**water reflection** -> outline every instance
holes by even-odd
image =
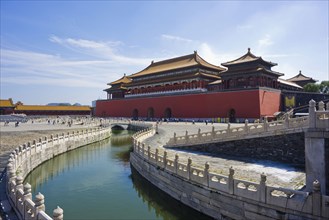
[[[166,220],[184,219],[195,220],[209,220],[213,218],[211,218],[194,210],[194,209],[190,208],[176,200],[171,197],[153,185],[148,181],[143,178],[132,166],[131,168],[132,174],[131,176],[134,188],[138,194],[138,197],[142,199],[147,205],[149,210],[151,209],[155,209],[156,215],[158,218],[160,217]],[[169,212],[165,210],[171,210]]]
[[[65,172],[70,172],[70,170],[75,168],[81,166],[82,164],[87,165],[92,162],[99,157],[102,153],[101,149],[107,148],[109,143],[110,143],[110,139],[105,139],[105,140],[76,149],[60,155],[52,159],[45,162],[40,166],[33,170],[27,177],[24,182],[32,183],[32,191],[34,191],[38,188],[44,183],[53,180],[53,178],[62,174]]]

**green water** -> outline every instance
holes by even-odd
[[[89,145],[66,153],[58,156],[44,163],[38,167],[26,178],[25,182],[29,182],[32,186],[32,191],[33,195],[40,191],[45,197],[46,212],[51,216],[54,209],[59,205],[64,211],[64,219],[188,219],[208,219],[207,217],[185,206],[168,196],[145,180],[133,169],[131,169],[129,162],[129,154],[131,147],[130,138],[127,137],[128,131],[115,133],[113,140],[108,139],[99,143]]]

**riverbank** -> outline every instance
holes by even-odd
[[[91,127],[90,124],[72,124],[70,127],[66,124],[58,124],[60,123],[52,124],[45,121],[44,122],[34,123],[30,122],[24,123],[20,123],[18,127],[15,127],[14,123],[10,123],[6,127],[4,122],[0,122],[0,173],[2,172],[6,165],[9,158],[10,153],[17,147],[25,143],[30,142],[34,140],[37,140],[42,137],[49,137],[53,134],[57,134],[74,130],[86,129],[88,128],[97,126],[98,125],[93,123]]]

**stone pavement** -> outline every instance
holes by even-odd
[[[174,131],[179,136],[185,135],[186,129],[190,135],[197,133],[200,127],[201,132],[211,131],[213,125],[215,126],[215,130],[227,128],[227,124],[219,123],[209,124],[201,123],[170,123],[164,122],[159,125],[159,133],[145,140],[146,146],[150,145],[155,152],[155,148],[159,148],[159,154],[163,154],[164,149],[168,152],[168,157],[173,158],[176,153],[179,155],[180,162],[186,163],[189,156],[192,160],[192,165],[203,169],[206,162],[209,162],[210,166],[210,171],[220,174],[228,175],[229,169],[232,166],[235,170],[235,178],[256,182],[259,182],[261,173],[265,173],[267,176],[267,185],[282,187],[293,189],[297,189],[301,187],[305,184],[305,173],[285,164],[275,162],[255,160],[244,158],[220,157],[204,153],[190,152],[175,149],[165,149],[164,146],[170,138],[174,136]],[[243,124],[231,124],[231,127],[245,126]]]

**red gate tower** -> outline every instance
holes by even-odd
[[[141,71],[128,76],[125,75],[120,79],[108,84],[110,87],[104,90],[107,94],[107,100],[98,100],[96,104],[96,116],[105,117],[127,117],[137,119],[181,118],[188,119],[211,119],[216,121],[225,119],[233,122],[249,119],[250,121],[264,117],[273,117],[274,113],[279,111],[280,107],[280,103],[281,85],[295,90],[299,88],[293,83],[277,79],[284,74],[270,70],[277,64],[265,60],[252,54],[249,48],[247,53],[238,59],[221,64],[223,67],[214,65],[209,63],[199,56],[195,50],[193,54],[187,55],[157,62],[152,61],[150,65]]]

